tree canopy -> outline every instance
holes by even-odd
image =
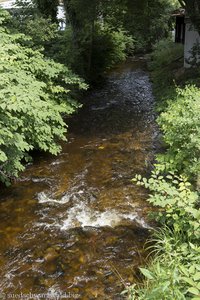
[[[79,77],[74,75],[70,70],[92,82],[98,79],[105,71],[121,61],[125,60],[126,56],[133,53],[149,51],[155,42],[170,35],[170,13],[176,2],[172,0],[69,0],[63,0],[69,24],[64,32],[59,31],[56,18],[59,1],[35,0],[27,5],[29,0],[17,0],[17,4],[21,6],[20,14],[13,14],[12,21],[8,22],[9,17],[7,13],[0,11],[1,20],[0,27],[0,58],[1,62],[0,113],[1,148],[0,157],[0,179],[4,181],[15,176],[23,169],[24,163],[29,157],[28,153],[33,149],[39,149],[55,154],[60,150],[58,143],[59,139],[65,139],[66,125],[63,119],[63,114],[70,114],[79,106],[71,97],[71,89],[79,90],[86,87]],[[179,1],[188,8],[192,16],[199,12],[199,1]]]
[[[58,10],[59,0],[34,0],[35,3],[37,7],[41,13],[43,15],[47,18],[51,18],[52,22],[56,22],[57,20],[57,16]]]
[[[23,163],[30,159],[28,153],[30,150],[37,149],[56,154],[60,151],[59,140],[66,140],[65,133],[66,135],[67,127],[63,119],[63,114],[70,114],[79,106],[70,95],[70,91],[73,86],[77,86],[78,90],[87,86],[76,76],[64,66],[46,58],[38,51],[25,46],[29,38],[22,34],[13,34],[4,28],[3,24],[8,16],[6,12],[0,10],[0,75],[1,76],[0,91],[0,180],[6,182],[11,178],[17,176],[19,171],[24,169]]]

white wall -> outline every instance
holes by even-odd
[[[186,23],[185,44],[184,49],[184,67],[189,68],[190,66],[187,62],[187,60],[189,60],[191,56],[190,50],[191,51],[193,47],[196,43],[200,43],[200,36],[196,30],[194,28],[188,20],[187,19]]]
[[[59,5],[58,8],[58,15],[57,15],[59,22],[59,26],[61,30],[64,30],[66,26],[66,20],[64,7],[63,5]],[[5,9],[11,9],[15,3],[15,0],[11,0],[7,1],[6,0],[4,1],[0,1],[0,6],[4,8]],[[30,1],[32,0],[28,0]]]
[[[0,6],[4,8],[4,9],[8,9],[12,8],[12,7],[15,2],[15,0],[11,0],[9,1],[2,1],[0,2]]]
[[[63,5],[59,5],[58,8],[58,13],[57,17],[59,21],[59,26],[61,30],[64,30],[66,27],[66,21],[65,10]]]

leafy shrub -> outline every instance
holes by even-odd
[[[152,234],[151,244],[153,244],[152,251],[155,255],[147,268],[140,268],[141,272],[144,276],[144,282],[140,284],[134,285],[126,291],[129,295],[131,300],[175,300],[197,300],[200,296],[200,220],[199,193],[195,190],[196,186],[196,182],[200,172],[200,121],[199,114],[200,108],[199,104],[200,94],[200,90],[194,84],[175,88],[173,82],[176,69],[179,65],[178,60],[182,50],[171,45],[167,50],[165,42],[161,42],[154,51],[151,66],[153,73],[154,86],[158,100],[163,100],[158,102],[158,109],[161,113],[157,121],[163,133],[163,137],[166,147],[165,152],[157,156],[157,162],[154,170],[149,179],[143,178],[140,174],[134,178],[134,182],[146,188],[150,191],[149,202],[159,210],[153,216],[163,227]],[[175,48],[171,53],[170,47]]]
[[[0,180],[8,183],[8,179],[17,176],[19,172],[24,169],[23,162],[29,159],[28,151],[34,149],[38,149],[55,154],[61,150],[58,144],[59,139],[66,140],[65,136],[67,127],[62,117],[63,114],[71,114],[80,105],[69,96],[71,87],[86,88],[85,84],[76,76],[64,66],[53,61],[45,59],[41,53],[25,46],[27,39],[24,35],[15,34],[11,34],[1,26],[0,31],[0,74],[1,78],[0,87],[0,161],[1,165],[0,170]],[[3,23],[7,14],[0,10],[0,24]]]
[[[74,43],[74,35],[71,26],[67,27],[65,31],[60,33],[57,41],[52,48],[52,54],[57,60],[62,62],[69,66],[77,73],[83,77],[89,80],[96,80],[98,76],[103,74],[107,70],[114,66],[116,64],[125,60],[128,55],[133,52],[134,46],[134,40],[132,37],[128,36],[126,32],[120,29],[116,31],[113,30],[107,26],[102,27],[98,22],[95,24],[94,31],[92,39],[89,33],[90,33],[91,29],[86,27],[82,33],[80,34],[78,42]],[[56,55],[56,48],[59,47],[59,51]]]
[[[59,35],[58,23],[52,23],[52,20],[50,18],[46,18],[41,14],[37,8],[36,3],[28,0],[16,0],[15,3],[14,8],[11,9],[11,14],[12,16],[7,24],[12,32],[17,33],[22,33],[32,38],[26,41],[26,45],[35,49],[39,49],[40,51],[44,51],[45,54],[48,55],[49,49],[54,41]]]
[[[198,204],[199,197],[197,192],[193,191],[192,185],[187,180],[184,176],[176,176],[172,173],[165,176],[160,175],[158,171],[154,171],[150,179],[142,178],[141,175],[137,175],[134,180],[139,185],[149,189],[151,193],[148,201],[160,209],[153,216],[162,224],[163,228],[154,231],[153,235],[149,249],[155,256],[147,268],[140,268],[141,273],[144,275],[144,283],[136,285],[125,291],[130,295],[129,300],[158,300],[162,299],[171,300],[188,300],[190,299],[197,300],[200,294],[200,249],[199,245],[200,239],[200,210]]]
[[[183,45],[179,43],[174,43],[171,39],[167,38],[169,39],[164,39],[158,42],[154,45],[152,56],[152,62],[150,65],[150,67],[154,70],[156,70],[168,65],[178,58],[183,56]]]
[[[200,67],[200,60],[199,62],[200,54],[200,44],[197,40],[196,42],[192,48],[190,52],[190,56],[188,60],[186,60],[186,64],[187,63],[191,65],[191,67],[196,67],[194,68]]]
[[[175,75],[174,71],[183,66],[183,53],[184,49],[182,44],[175,43],[170,39],[166,39],[159,41],[154,47],[151,59],[151,63],[149,65],[150,69],[152,72],[152,78],[155,88],[158,88],[162,93],[162,88],[166,88],[166,86],[169,86],[173,81],[175,77]]]
[[[135,37],[136,42],[135,46],[135,50],[140,53],[147,52],[151,51],[154,44],[160,40],[169,36],[170,36],[172,28],[172,18],[170,18],[171,13],[174,9],[178,8],[180,4],[176,5],[178,1],[166,0],[152,0],[144,1],[132,0],[127,2],[127,8],[125,9],[124,22],[125,29],[133,36]]]
[[[141,284],[132,286],[131,289],[127,289],[126,292],[129,296],[130,300],[184,300],[188,300],[190,299],[195,300],[199,299],[200,289],[200,265],[199,263],[200,247],[191,243],[185,243],[183,236],[179,236],[168,228],[164,228],[154,234],[155,247],[152,248],[156,256],[154,260],[149,264],[148,268],[139,268],[144,277],[145,281]]]
[[[27,0],[17,0],[16,5],[19,9],[13,11],[11,26],[17,28],[17,30],[30,36],[31,40],[29,41],[30,47],[35,47],[38,49],[44,48],[44,52],[46,56],[51,57],[58,62],[70,67],[75,72],[88,80],[93,80],[105,71],[121,61],[125,60],[126,56],[133,53],[134,45],[134,39],[129,35],[123,29],[110,25],[111,21],[106,18],[103,22],[99,15],[103,16],[102,12],[97,13],[99,8],[93,1],[89,1],[87,5],[81,1],[73,1],[70,5],[75,11],[74,16],[75,20],[71,20],[72,24],[77,23],[79,28],[68,25],[64,31],[58,31],[58,24],[52,24],[52,20],[44,17],[38,9],[37,5],[34,4],[38,1],[30,2]],[[101,9],[106,10],[108,3],[103,5]],[[91,7],[96,7],[95,10]]]
[[[186,300],[191,299],[195,300],[199,299],[200,293],[200,249],[199,245],[200,239],[200,219],[199,194],[185,176],[188,175],[194,182],[199,172],[199,130],[200,126],[199,117],[199,89],[195,86],[187,86],[183,89],[177,88],[175,97],[171,100],[167,101],[165,109],[158,118],[158,122],[163,132],[163,139],[168,147],[165,153],[158,155],[158,162],[149,179],[143,178],[138,174],[133,181],[148,189],[151,193],[148,200],[154,206],[158,208],[158,212],[154,214],[154,218],[165,228],[154,233],[151,243],[154,243],[153,250],[155,257],[152,261],[147,269],[141,267],[141,272],[146,279],[142,285],[134,286],[129,292],[131,300],[137,299],[158,300],[162,299],[171,300]],[[183,173],[184,175],[174,175]]]
[[[52,58],[56,61],[65,65],[71,68],[72,69],[77,63],[78,62],[74,59],[78,57],[79,50],[74,48],[73,41],[73,35],[71,26],[68,26],[65,30],[61,31],[58,32],[53,41],[53,43],[51,43],[51,47],[48,48],[48,57]]]
[[[25,23],[18,27],[19,31],[31,37],[31,39],[29,42],[29,46],[37,48],[43,50],[42,48],[44,48],[48,54],[48,48],[58,35],[58,28],[57,24],[52,24],[50,19],[46,19],[42,17],[36,17],[36,18],[28,20]]]
[[[177,94],[176,99],[170,100],[167,103],[167,107],[163,113],[162,112],[158,119],[158,123],[164,135],[164,140],[168,148],[165,154],[158,155],[159,168],[179,172],[185,173],[186,175],[195,177],[200,171],[200,113],[199,115],[200,107],[200,90],[196,87],[191,85],[186,87],[183,89],[177,88],[176,92]]]
[[[200,239],[200,209],[197,208],[198,195],[197,192],[193,191],[191,185],[184,176],[176,176],[172,174],[166,175],[165,177],[160,175],[158,171],[153,171],[150,179],[143,178],[143,180],[139,174],[135,177],[134,181],[137,181],[137,185],[143,186],[151,191],[148,201],[155,206],[161,208],[161,209],[157,216],[157,220],[173,229],[173,232],[180,233],[184,234],[184,238],[187,240],[195,240]]]
[[[119,63],[125,60],[128,54],[132,53],[134,48],[134,42],[133,38],[124,31],[120,29],[115,31],[107,26],[103,27],[97,25],[96,30],[94,37],[93,49],[92,58],[92,64],[94,71],[101,73]]]

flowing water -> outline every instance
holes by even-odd
[[[29,294],[29,298],[36,299],[55,299],[55,295],[60,299],[98,299],[102,300],[111,299],[125,299],[120,294],[125,285],[136,280],[138,267],[143,262],[145,255],[143,247],[148,236],[151,225],[147,218],[147,214],[151,208],[145,200],[148,193],[143,189],[132,184],[131,179],[136,173],[147,174],[151,168],[155,152],[157,131],[153,111],[153,100],[151,85],[143,64],[132,61],[128,61],[115,69],[110,73],[104,85],[91,92],[86,96],[84,108],[69,120],[70,133],[68,143],[64,143],[62,153],[56,157],[41,155],[35,159],[34,164],[28,166],[20,179],[10,189],[1,190],[0,215],[0,291],[6,299],[22,298]]]

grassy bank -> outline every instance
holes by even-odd
[[[157,120],[163,135],[163,153],[158,155],[151,177],[147,179],[137,175],[133,180],[136,184],[144,186],[151,192],[148,201],[158,208],[158,212],[154,216],[160,225],[152,234],[151,248],[152,258],[148,266],[140,269],[145,278],[142,283],[133,286],[128,291],[130,299],[161,300],[200,299],[200,216],[199,195],[200,185],[199,181],[200,175],[200,86],[198,81],[200,70],[197,68],[186,71],[182,68],[183,64],[183,50],[181,45],[177,45],[167,40],[161,42],[155,47],[150,65],[151,73],[159,115]]]

